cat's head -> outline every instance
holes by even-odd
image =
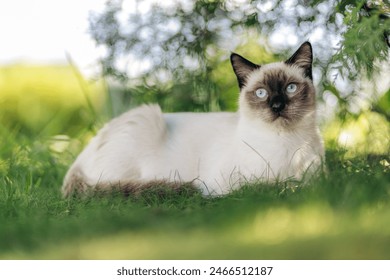
[[[315,108],[315,90],[312,80],[312,48],[310,42],[305,42],[300,47],[288,60],[264,65],[258,65],[253,63],[239,55],[234,53],[231,56],[231,62],[235,73],[237,77],[240,90],[240,96],[239,101],[240,113],[245,117],[253,120],[257,119],[270,124],[288,129],[300,123],[303,119],[314,118]]]

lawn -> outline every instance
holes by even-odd
[[[61,198],[60,189],[63,176],[74,155],[56,152],[50,139],[34,139],[7,131],[0,147],[0,259],[390,259],[390,175],[388,155],[361,155],[350,158],[345,156],[345,151],[327,149],[327,173],[306,184],[295,182],[286,182],[273,185],[252,184],[221,198],[205,198],[196,193],[147,192],[137,197],[125,197],[121,194],[97,195],[92,197],[65,199]]]

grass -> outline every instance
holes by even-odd
[[[342,151],[328,151],[327,158],[328,173],[305,185],[288,183],[273,185],[252,184],[221,198],[205,198],[195,193],[176,194],[167,192],[164,196],[151,192],[135,198],[114,194],[84,198],[63,199],[60,194],[62,179],[72,159],[71,155],[51,150],[50,141],[29,139],[8,131],[0,145],[0,259],[390,259],[390,183],[389,156],[361,156],[347,159]]]

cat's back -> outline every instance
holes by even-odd
[[[194,136],[207,138],[214,134],[225,134],[235,131],[238,123],[238,114],[231,112],[220,112],[196,113],[190,112],[168,113],[163,113],[159,105],[151,104],[153,105],[145,105],[132,109],[125,113],[113,119],[100,130],[97,136],[100,142],[104,142],[111,138],[129,141],[141,139],[143,143],[148,142],[151,140],[161,143],[171,137],[175,137],[179,135],[183,136],[194,137]]]
[[[143,105],[133,109],[113,119],[104,126],[90,142],[84,150],[75,161],[74,166],[80,166],[88,174],[105,174],[109,170],[114,169],[109,166],[116,166],[117,170],[123,169],[123,166],[133,167],[131,162],[139,162],[140,157],[142,159],[153,157],[168,149],[175,150],[180,153],[185,150],[191,150],[201,152],[201,149],[207,147],[208,143],[214,143],[216,138],[224,138],[235,131],[238,117],[236,113],[228,113],[224,112],[218,113],[162,113],[161,108],[157,105]]]
[[[238,121],[238,117],[237,113],[223,112],[211,112],[209,113],[167,113],[163,114],[164,121],[166,125],[167,131],[172,135],[180,135],[192,137],[197,136],[197,138],[208,138],[216,134],[224,134],[236,131]]]

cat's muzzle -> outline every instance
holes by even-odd
[[[277,101],[279,102],[274,102],[271,106],[272,111],[275,113],[280,113],[285,107],[285,106],[284,102],[283,102]]]

